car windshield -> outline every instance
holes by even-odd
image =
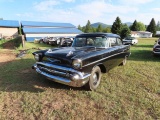
[[[74,40],[73,45],[72,43],[72,47],[82,47],[87,46],[102,47],[107,47],[108,46],[107,43],[107,38],[103,37],[76,37]]]

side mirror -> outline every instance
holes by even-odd
[[[160,45],[160,41],[158,41],[159,46]]]

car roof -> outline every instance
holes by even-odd
[[[120,38],[120,36],[116,34],[110,33],[82,33],[84,34],[80,34],[75,37],[94,37],[99,36],[112,37],[116,37]]]

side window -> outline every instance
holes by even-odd
[[[122,45],[122,43],[121,39],[117,38],[117,45]]]
[[[108,47],[106,48],[111,47],[111,43],[110,38],[107,38],[106,43],[106,47]],[[106,39],[106,38],[105,37],[105,39]]]
[[[111,46],[115,46],[122,45],[122,41],[118,38],[110,38]]]
[[[111,46],[116,46],[117,44],[117,42],[116,38],[110,38]]]
[[[88,38],[87,41],[87,46],[94,46],[94,40],[92,38]]]
[[[74,41],[73,45],[79,47],[85,46],[86,38],[78,38]]]

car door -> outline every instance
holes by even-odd
[[[120,39],[121,38],[111,37],[109,38],[110,44],[110,51],[106,65],[109,69],[111,69],[116,66],[120,64],[121,63],[123,59],[123,55],[121,54],[123,54],[123,50],[122,43]]]

